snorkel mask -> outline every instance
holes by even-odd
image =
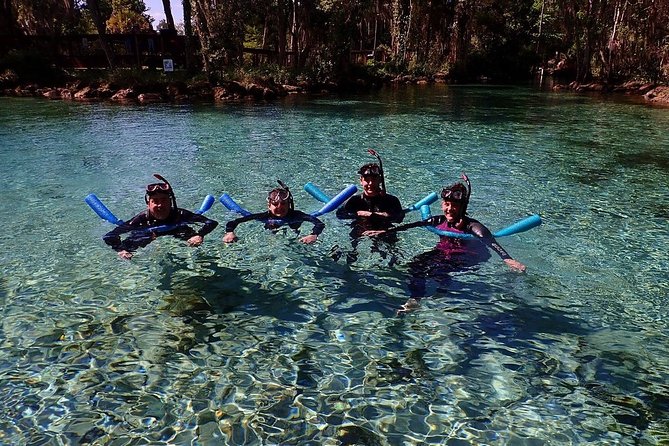
[[[459,182],[453,184],[453,185],[443,188],[441,192],[441,198],[445,201],[452,201],[462,203],[462,215],[466,215],[467,208],[471,194],[471,183],[467,175],[463,173],[461,176],[465,183]]]
[[[149,199],[151,195],[162,193],[168,194],[171,198],[172,204],[173,209],[177,209],[177,205],[175,195],[172,188],[170,184],[164,177],[159,174],[152,174],[155,178],[161,181],[161,183],[153,183],[146,186],[145,197],[145,202],[148,204]]]
[[[268,204],[277,204],[283,202],[288,202],[291,211],[294,210],[294,202],[292,194],[290,190],[287,185],[280,180],[276,180],[280,186],[279,188],[276,188],[269,192],[267,199]]]
[[[386,193],[386,187],[385,182],[384,171],[382,165],[382,161],[380,157],[376,151],[372,149],[368,149],[368,153],[376,157],[378,161],[378,164],[374,163],[365,164],[360,168],[358,172],[361,177],[366,176],[380,176],[380,185],[381,193],[384,194]]]

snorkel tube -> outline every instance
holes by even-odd
[[[387,193],[386,192],[386,188],[384,172],[380,155],[373,149],[368,149],[368,153],[376,157],[379,163],[379,168],[381,179],[381,189],[383,194]]]

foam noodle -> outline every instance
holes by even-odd
[[[420,209],[423,205],[429,205],[437,201],[438,197],[436,193],[435,192],[431,192],[431,193],[427,195],[423,198],[414,204],[404,209],[404,212],[408,212],[413,211]]]
[[[92,193],[85,197],[85,201],[99,217],[113,224],[118,225],[123,224],[123,221],[119,220],[98,198],[97,196]]]
[[[534,214],[494,233],[493,234],[494,237],[502,237],[520,233],[541,225],[542,221],[540,215]],[[475,236],[471,234],[454,233],[454,232],[440,230],[432,226],[427,226],[426,229],[438,235],[454,238],[475,238]],[[424,220],[431,217],[429,206],[425,205],[420,208],[422,219]]]
[[[194,212],[197,214],[203,214],[209,210],[211,208],[215,201],[215,197],[211,195],[207,195],[203,201],[200,207],[197,211]]]
[[[354,185],[349,185],[338,194],[329,201],[319,210],[310,214],[316,217],[332,211],[339,207],[341,204],[357,192],[357,187]]]
[[[330,198],[314,184],[309,182],[304,185],[304,190],[317,200],[324,203],[328,203],[330,200]]]
[[[252,213],[247,210],[243,208],[239,205],[225,192],[218,200],[228,209],[234,212],[236,212],[244,216],[250,215]]]

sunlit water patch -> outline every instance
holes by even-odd
[[[667,272],[669,148],[667,111],[621,101],[516,88],[478,88],[464,86],[396,89],[355,98],[290,99],[272,104],[222,106],[194,105],[139,107],[0,99],[0,172],[3,177],[0,300],[3,311],[0,358],[0,444],[663,444],[669,441]],[[193,250],[177,240],[160,238],[127,262],[119,259],[100,239],[111,227],[85,205],[82,198],[94,191],[118,217],[126,220],[144,207],[143,189],[155,171],[166,176],[175,187],[180,207],[196,209],[205,195],[228,193],[244,207],[256,212],[266,208],[266,194],[280,178],[292,188],[297,208],[311,212],[321,206],[301,188],[309,180],[331,195],[356,181],[358,166],[374,160],[365,151],[371,147],[382,153],[388,188],[407,205],[468,173],[475,187],[469,212],[495,231],[535,212],[543,217],[543,226],[499,241],[529,269],[525,275],[512,272],[496,257],[472,270],[454,273],[444,282],[429,281],[419,309],[398,318],[396,311],[410,298],[411,259],[435,246],[435,236],[419,228],[402,234],[391,252],[381,255],[367,239],[353,251],[346,224],[326,214],[326,229],[315,245],[302,245],[291,231],[269,232],[253,221],[238,227],[239,243],[222,245],[222,227],[207,237],[203,246]],[[236,216],[217,203],[208,214],[222,223]]]

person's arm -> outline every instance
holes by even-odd
[[[228,243],[234,242],[238,239],[234,231],[239,224],[249,221],[256,220],[260,220],[267,217],[268,213],[264,212],[260,213],[251,214],[244,216],[238,218],[227,222],[225,228],[225,234],[223,238],[223,242]]]
[[[303,221],[307,221],[313,224],[313,228],[311,234],[301,238],[300,241],[303,243],[310,244],[316,241],[319,235],[321,234],[325,227],[325,224],[318,218],[300,211],[295,211]]]
[[[504,248],[500,245],[487,227],[475,220],[471,220],[469,227],[471,233],[481,240],[484,244],[497,253],[504,262],[511,267],[520,271],[523,271],[527,268],[522,263],[512,258]]]
[[[404,220],[405,213],[398,198],[393,196],[392,195],[391,205],[388,211],[388,217],[391,222],[396,223],[400,223]]]
[[[200,223],[203,225],[196,234],[203,237],[212,232],[218,225],[218,222],[205,216],[201,214],[192,213],[191,222],[196,223]]]
[[[128,221],[114,228],[103,236],[103,241],[118,253],[119,257],[126,259],[132,258],[133,252],[139,247],[146,246],[152,241],[152,237],[148,234],[129,236],[125,240],[121,240],[121,235],[125,234],[138,229],[141,229],[143,224],[147,221],[146,211],[138,214]]]
[[[425,220],[419,220],[415,222],[405,224],[393,227],[386,230],[377,230],[365,231],[362,235],[370,236],[374,236],[385,233],[393,233],[407,230],[412,228],[421,227],[432,226],[436,226],[442,223],[446,218],[442,215],[431,217]]]
[[[202,224],[202,227],[192,236],[187,240],[188,246],[200,246],[203,242],[204,236],[210,233],[218,226],[218,222],[207,217],[201,214],[194,213],[186,210],[180,209],[180,222],[188,224],[195,223]]]
[[[337,209],[336,214],[337,218],[340,219],[348,220],[357,218],[358,204],[360,199],[359,196],[353,196],[347,200],[344,204]]]

